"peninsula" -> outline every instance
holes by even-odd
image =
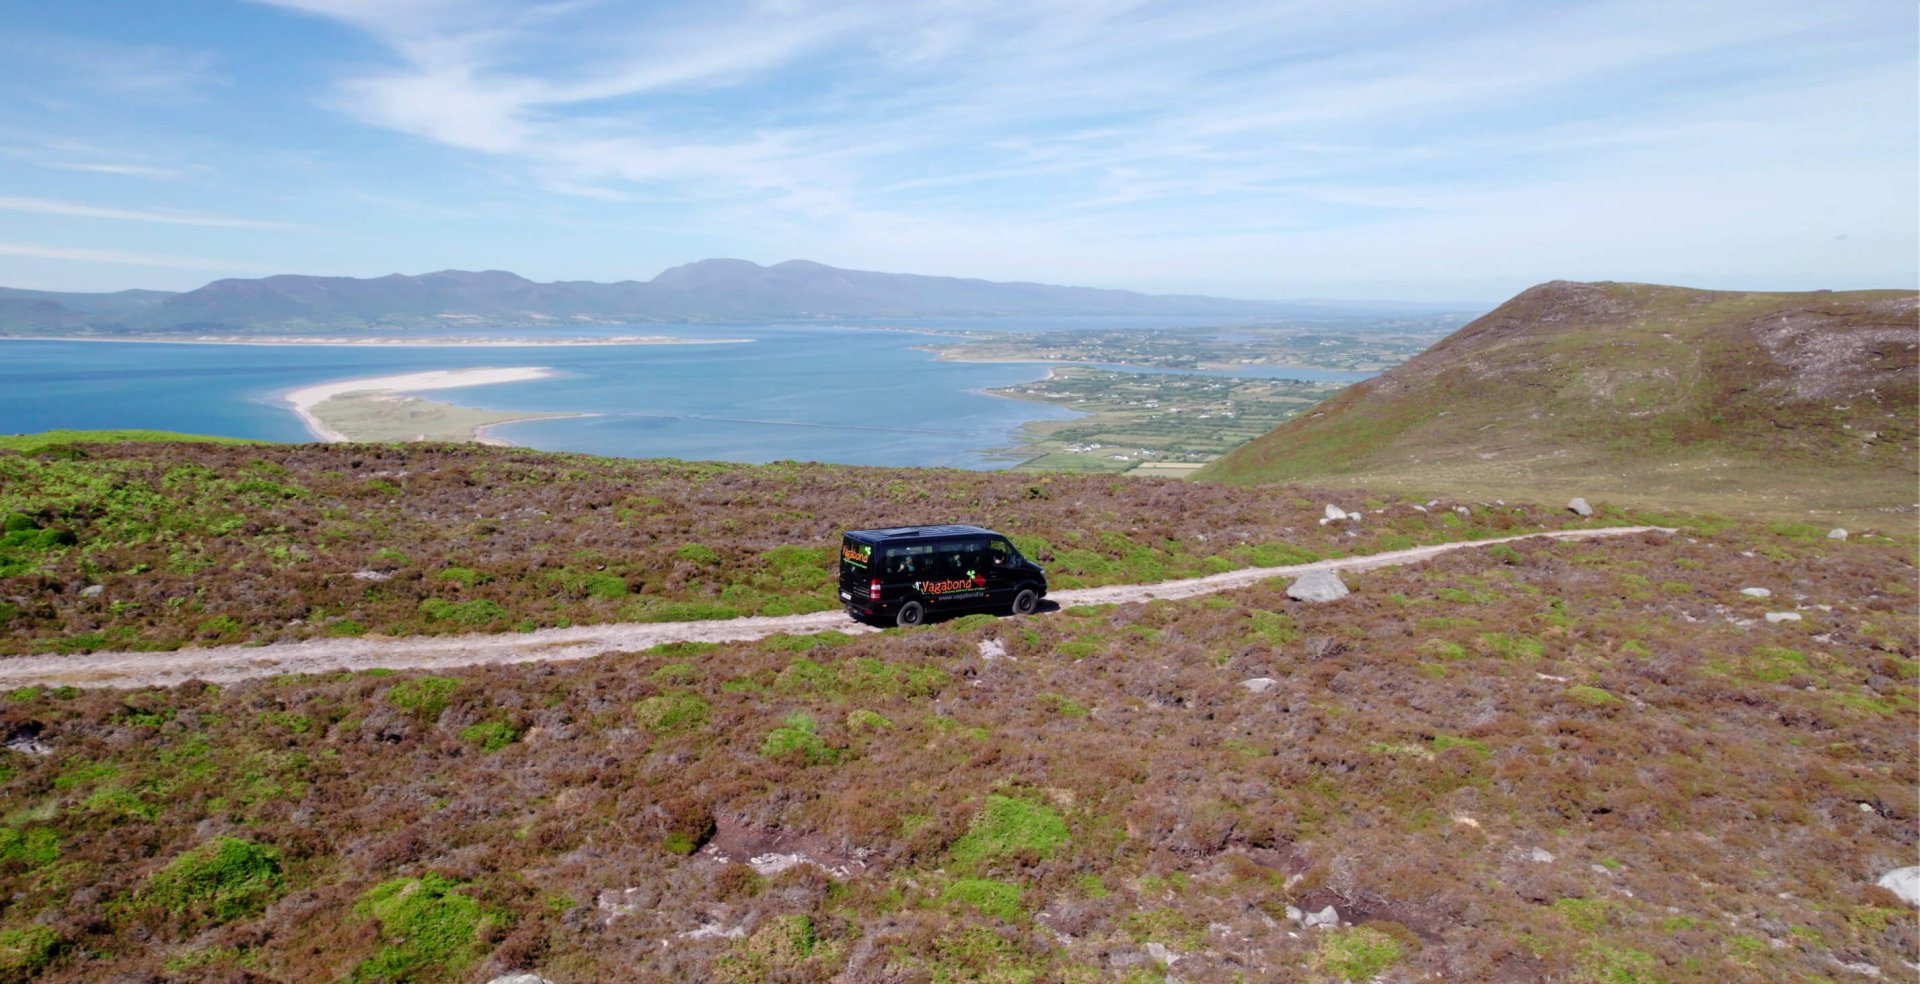
[[[315,439],[330,443],[357,441],[420,441],[475,442],[502,446],[510,443],[488,435],[491,427],[511,422],[577,416],[581,414],[476,409],[428,400],[411,395],[418,392],[551,378],[555,374],[545,366],[440,370],[327,382],[289,391],[284,397]]]

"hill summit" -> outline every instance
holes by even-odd
[[[1746,510],[1776,515],[1912,513],[1916,478],[1916,356],[1920,354],[1920,294],[1903,290],[1781,293],[1710,291],[1659,285],[1555,281],[1523,292],[1391,372],[1355,385],[1211,465],[1198,477],[1237,483],[1340,480],[1377,487],[1489,496],[1599,495],[1708,511]]]

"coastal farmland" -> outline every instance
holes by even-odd
[[[1021,431],[1025,443],[1006,454],[1023,458],[1015,468],[1025,471],[1110,472],[1142,476],[1181,477],[1236,447],[1265,434],[1300,411],[1341,390],[1342,385],[1210,375],[1117,371],[1060,365],[1040,381],[992,390],[996,395],[1047,402],[1091,415],[1077,420],[1030,422]]]

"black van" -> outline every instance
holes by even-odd
[[[921,624],[928,615],[947,611],[992,608],[1030,615],[1048,589],[1043,568],[1021,556],[1005,536],[977,526],[946,525],[847,531],[843,536],[838,597],[849,614],[859,620],[890,620],[901,626]]]

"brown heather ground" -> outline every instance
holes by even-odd
[[[428,677],[368,674],[118,693],[27,690],[0,701],[0,731],[51,754],[0,753],[0,974],[54,981],[480,980],[521,968],[560,980],[1160,980],[1166,958],[1180,981],[1864,981],[1854,964],[1907,980],[1920,954],[1915,915],[1872,881],[1916,857],[1916,616],[1912,543],[1831,541],[1798,528],[1737,526],[1632,540],[1490,549],[1350,578],[1355,595],[1325,607],[1290,602],[1276,583],[1222,596],[1002,620],[979,616],[916,630],[614,655],[579,664],[483,668]],[[759,851],[807,853],[846,874],[803,865],[763,878],[738,861]],[[1286,914],[1330,905],[1353,927],[1307,931]],[[1141,511],[1142,522],[1199,522],[1181,513]],[[1259,675],[1277,682],[1258,695],[1238,684]],[[1804,619],[1771,625],[1761,615],[1788,609]],[[993,500],[996,518],[1028,506]]]
[[[842,467],[788,462],[762,466],[613,459],[456,445],[242,445],[125,443],[40,446],[23,454],[0,450],[0,515],[25,528],[0,538],[0,653],[149,649],[332,636],[500,631],[560,625],[790,614],[830,608],[839,533],[842,529],[933,522],[974,522],[1003,530],[1048,567],[1053,587],[1145,582],[1553,527],[1619,524],[1623,514],[1610,510],[1584,524],[1560,509],[1474,507],[1467,518],[1443,508],[1424,515],[1402,508],[1373,522],[1320,526],[1325,502],[1361,509],[1364,495],[1085,476]]]

